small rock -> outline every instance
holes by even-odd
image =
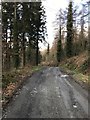
[[[77,106],[75,105],[72,106],[75,108],[77,108]]]

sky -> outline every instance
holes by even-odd
[[[46,10],[47,20],[47,25],[46,23],[47,28],[48,38],[46,38],[47,41],[50,45],[51,48],[55,35],[55,29],[54,31],[55,26],[54,22],[56,19],[56,15],[60,9],[60,8],[65,9],[67,7],[68,7],[69,0],[42,0],[43,2],[42,3],[44,6]],[[80,4],[83,0],[74,0],[75,5],[76,4]],[[44,46],[41,44],[40,43],[41,49],[41,50],[45,49],[47,45],[45,46]]]
[[[50,46],[51,46],[54,39],[55,31],[54,32],[55,25],[56,24],[54,24],[56,19],[56,15],[61,7],[62,8],[65,9],[63,8],[67,7],[68,3],[68,0],[47,0],[43,2],[43,4],[46,10],[47,20],[47,25],[46,23],[47,27],[48,38],[46,40],[49,42]]]

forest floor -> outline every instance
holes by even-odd
[[[34,74],[32,73],[36,73],[35,72],[40,70],[41,68],[41,66],[33,66],[33,67],[29,65],[30,66],[27,66],[23,68],[19,68],[18,70],[14,69],[14,70],[8,72],[4,72],[3,74],[2,83],[2,99],[0,100],[2,103],[3,107],[6,106],[6,105],[13,96],[14,93],[15,95],[15,93],[22,85],[26,80],[26,79]]]

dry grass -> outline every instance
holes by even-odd
[[[69,60],[73,60],[73,63],[77,65],[77,67],[80,67],[85,61],[86,60],[88,59],[88,54],[89,53],[85,52],[83,53],[78,56],[73,57]]]
[[[83,66],[85,62],[86,60],[87,62],[88,56],[88,52],[83,52],[83,53],[77,56],[71,57],[73,58],[66,59],[60,63],[60,67],[63,66],[61,67],[65,69],[65,72],[66,70],[68,74],[72,74],[72,75],[76,80],[81,81],[87,84],[89,83],[87,82],[90,82],[89,78],[90,76],[89,71],[87,66]]]

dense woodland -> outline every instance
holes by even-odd
[[[57,16],[55,21],[57,30],[52,47],[50,50],[50,46],[48,43],[48,47],[43,57],[43,60],[41,53],[39,49],[39,42],[45,42],[45,38],[47,34],[45,9],[42,5],[42,2],[26,2],[28,3],[22,2],[23,3],[15,2],[10,3],[8,2],[3,2],[2,5],[2,32],[3,42],[2,40],[3,47],[2,49],[3,53],[2,57],[3,65],[3,71],[7,71],[7,70],[15,68],[18,69],[19,67],[23,67],[28,64],[34,65],[38,65],[42,60],[44,61],[46,60],[51,61],[51,60],[59,63],[60,62],[66,58],[69,58],[80,54],[85,51],[89,51],[90,47],[89,41],[90,31],[88,25],[89,7],[89,3],[85,2],[87,3],[82,4],[82,8],[81,9],[71,1],[70,1],[67,9],[60,9],[60,10]],[[86,62],[86,65],[89,61],[89,58]]]
[[[40,63],[41,59],[41,54],[39,48],[39,42],[43,42],[45,41],[45,37],[47,32],[46,27],[46,21],[45,10],[41,2],[30,2],[24,3],[26,2],[21,3],[15,2],[3,2],[2,5],[2,35],[3,39],[2,43],[3,47],[2,49],[3,53],[2,59],[3,63],[3,71],[6,71],[14,68],[18,69],[19,67],[23,67],[28,64],[37,65]]]

